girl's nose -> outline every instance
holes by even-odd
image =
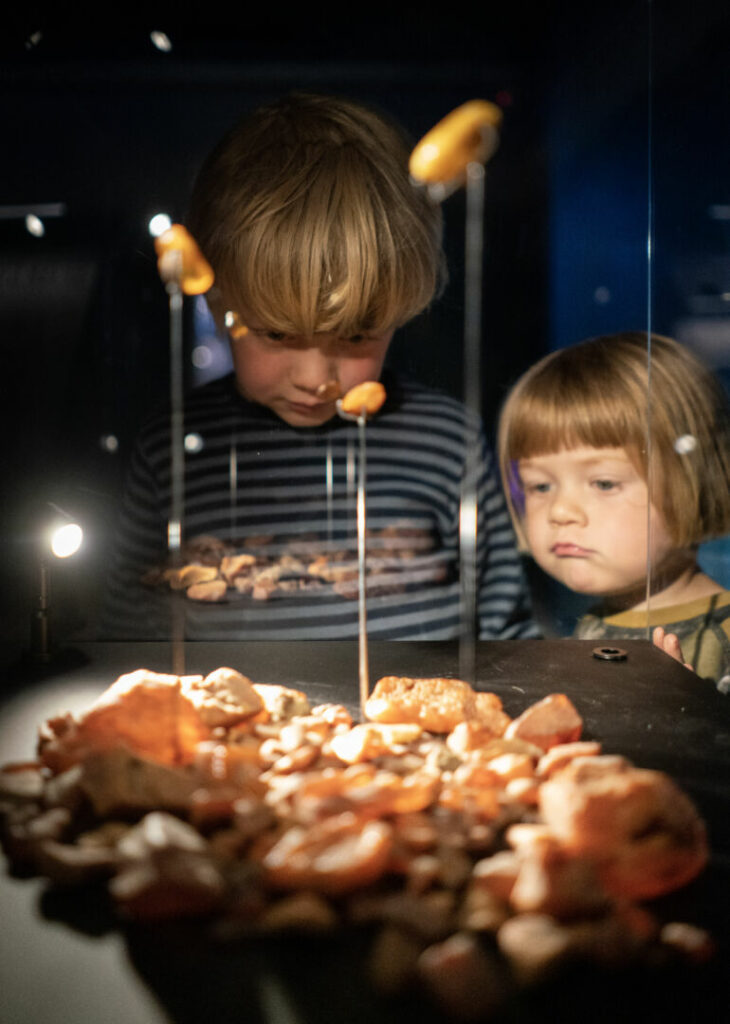
[[[586,520],[585,510],[580,502],[569,494],[560,492],[555,494],[554,498],[550,506],[550,521],[557,525],[563,525],[572,523],[585,524]]]

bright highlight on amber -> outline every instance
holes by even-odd
[[[155,248],[158,258],[158,271],[165,282],[177,280],[184,294],[189,295],[198,295],[207,292],[213,284],[215,276],[213,271],[193,238],[182,224],[173,224],[154,240]]]
[[[225,313],[224,321],[225,325],[229,332],[230,337],[235,340],[245,336],[249,333],[249,328],[241,322],[239,315],[235,312],[230,310]]]

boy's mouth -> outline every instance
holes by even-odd
[[[285,420],[293,418],[294,425],[304,426],[311,425],[316,426],[325,422],[335,414],[334,402],[300,402],[285,400],[284,404],[279,406],[279,411]]]
[[[287,401],[288,407],[292,410],[303,415],[314,415],[320,413],[332,403],[326,402],[305,403],[301,402]]]

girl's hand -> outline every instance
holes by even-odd
[[[663,627],[658,626],[653,630],[652,639],[654,645],[667,654],[684,665],[684,667],[693,671],[692,665],[684,661],[680,642],[676,634],[670,633],[665,633]]]

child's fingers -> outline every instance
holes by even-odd
[[[661,650],[664,650],[665,634],[663,627],[658,626],[654,628],[652,635],[652,643]]]
[[[652,639],[654,645],[676,660],[683,664],[685,667],[691,669],[692,667],[689,663],[685,662],[679,639],[676,634],[670,633],[666,633],[663,627],[658,626],[653,630]]]

